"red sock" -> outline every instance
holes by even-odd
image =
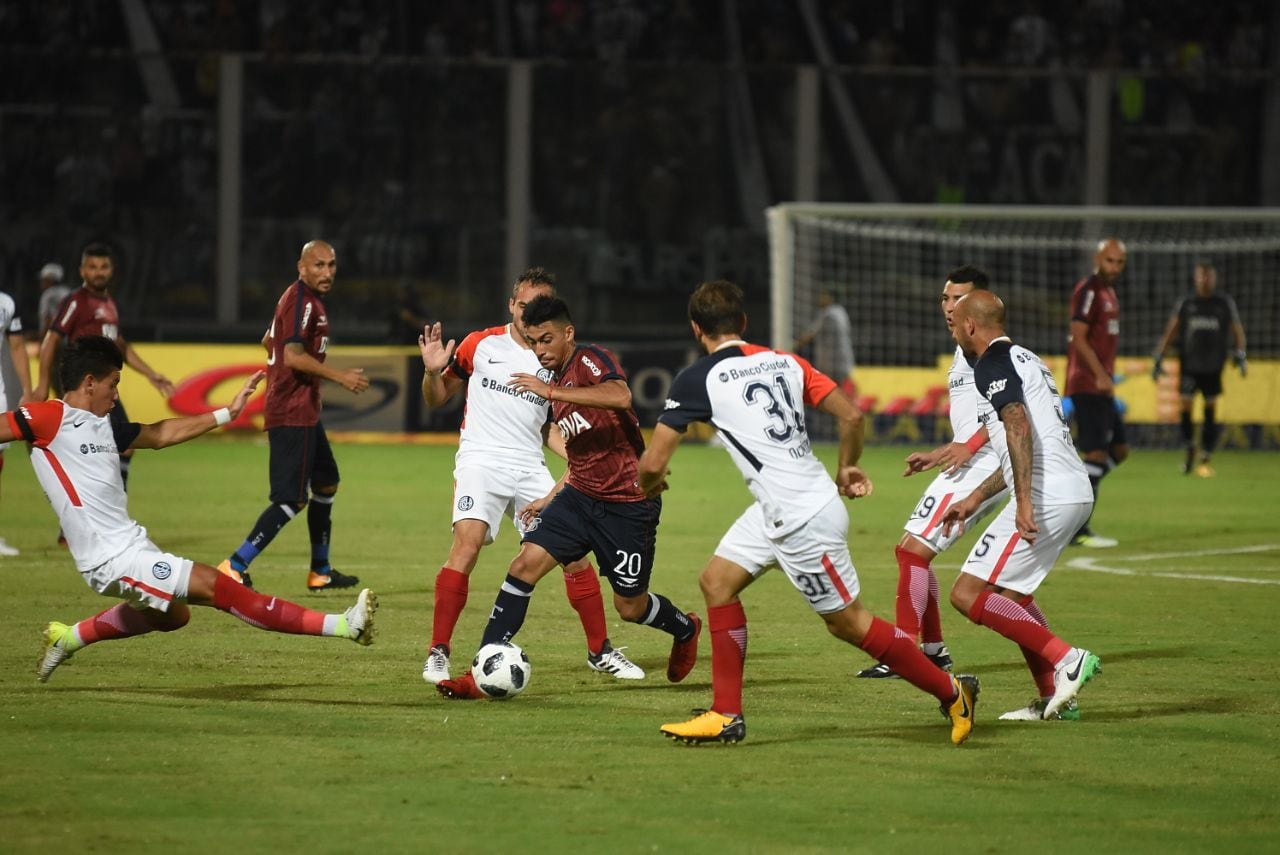
[[[596,568],[589,566],[574,573],[566,572],[563,577],[569,602],[578,615],[584,631],[589,653],[600,654],[607,638],[607,628],[602,595]]]
[[[741,601],[725,605],[707,608],[707,624],[711,636],[713,697],[712,710],[725,715],[739,715],[742,711],[742,690],[748,635],[747,621]]]
[[[1054,692],[1054,665],[1034,651],[1021,647],[1021,649],[1038,691],[1041,697],[1050,697]],[[1029,595],[1017,601],[1039,624],[1048,629],[1047,619],[1034,600],[1033,596]]]
[[[920,634],[930,603],[930,590],[937,590],[936,578],[930,569],[928,560],[898,546],[894,551],[899,571],[895,618],[897,627],[914,639]],[[933,621],[940,629],[935,594],[933,600]]]
[[[431,646],[442,645],[449,646],[457,622],[466,604],[469,590],[469,576],[443,565],[435,580],[432,635]]]
[[[214,607],[260,629],[284,633],[322,636],[326,615],[284,600],[260,594],[223,574],[218,574],[215,582]]]
[[[950,702],[956,695],[950,676],[930,662],[918,648],[914,638],[880,618],[873,617],[871,627],[858,646],[877,660],[886,664],[907,681],[943,702]]]
[[[1009,598],[990,591],[984,591],[976,599],[969,611],[968,616],[973,622],[991,629],[1052,663],[1058,661],[1070,651],[1070,646],[1043,626],[1023,607]]]
[[[139,610],[132,608],[127,603],[120,602],[92,617],[79,621],[74,628],[77,637],[85,646],[100,641],[131,637],[148,633],[155,629]]]
[[[921,620],[921,642],[926,643],[942,643],[943,639],[939,606],[939,584],[935,573],[930,569],[929,574],[929,591],[928,600]]]

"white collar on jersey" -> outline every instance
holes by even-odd
[[[713,353],[729,347],[748,345],[746,341],[739,339],[734,339],[723,342],[712,351]]]
[[[1002,335],[993,339],[989,342],[989,345],[1001,341],[1007,341],[1012,344],[1010,337],[1006,335]]]

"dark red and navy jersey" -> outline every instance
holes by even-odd
[[[1087,324],[1086,338],[1107,375],[1114,375],[1119,336],[1120,311],[1115,289],[1096,275],[1091,275],[1076,284],[1071,301],[1071,321],[1079,321]],[[1069,348],[1066,394],[1099,394],[1095,374],[1073,348]]]
[[[641,501],[645,498],[637,486],[637,462],[645,447],[637,416],[632,408],[617,410],[583,406],[554,398],[552,402],[552,419],[564,435],[569,467],[568,483],[584,494],[601,500],[627,502]],[[578,345],[554,385],[558,388],[585,388],[616,379],[626,382],[626,377],[613,354],[598,345]]]
[[[325,361],[329,338],[329,323],[324,303],[320,296],[299,279],[286,290],[278,301],[268,335],[268,384],[265,398],[264,427],[268,429],[281,426],[305,427],[317,424],[321,416],[320,377],[291,369],[286,366],[283,354],[285,346],[291,343],[300,343],[306,353],[321,363]]]
[[[70,341],[86,336],[103,336],[119,344],[121,339],[118,307],[108,292],[97,293],[85,285],[66,296],[60,304],[49,329]]]

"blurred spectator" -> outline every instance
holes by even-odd
[[[40,291],[38,309],[38,327],[31,331],[33,340],[41,341],[49,327],[62,300],[72,292],[72,287],[64,283],[64,268],[54,261],[43,266],[39,274],[39,285]]]

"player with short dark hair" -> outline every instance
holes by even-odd
[[[1245,333],[1235,304],[1229,295],[1216,292],[1217,272],[1212,262],[1203,261],[1196,264],[1194,270],[1195,294],[1184,299],[1175,310],[1154,353],[1153,378],[1158,380],[1162,373],[1162,360],[1169,347],[1176,343],[1180,361],[1179,380],[1181,433],[1186,444],[1186,455],[1182,470],[1185,475],[1192,470],[1197,451],[1192,414],[1194,396],[1198,391],[1203,397],[1204,422],[1201,431],[1200,462],[1195,471],[1201,477],[1213,477],[1211,457],[1216,445],[1219,429],[1216,417],[1216,402],[1222,391],[1222,372],[1229,354],[1244,378],[1247,374]]]
[[[1076,284],[1071,300],[1066,395],[1071,398],[1077,427],[1076,445],[1083,458],[1096,503],[1101,482],[1112,470],[1127,458],[1129,450],[1123,420],[1115,400],[1114,377],[1120,326],[1120,309],[1115,287],[1127,264],[1127,251],[1124,242],[1112,237],[1099,241],[1094,259],[1094,272]],[[1087,519],[1072,540],[1071,544],[1095,548],[1115,547],[1117,540],[1094,533]]]
[[[944,512],[942,523],[947,534],[961,527],[991,498],[1008,489],[1012,498],[990,523],[970,552],[949,595],[953,606],[972,621],[1019,644],[1039,694],[1025,707],[1001,715],[1001,720],[1046,720],[1079,718],[1074,696],[1102,668],[1098,657],[1086,649],[1073,647],[1053,633],[1033,596],[1093,507],[1092,492],[1084,465],[1076,454],[1053,375],[1036,354],[1013,343],[1005,333],[1005,304],[990,291],[973,291],[959,300],[952,317],[956,339],[966,355],[975,360],[973,381],[982,398],[979,413],[1002,463],[978,488]]]
[[[353,606],[340,614],[325,614],[247,589],[210,566],[161,551],[148,537],[145,529],[128,516],[127,499],[116,458],[126,448],[162,448],[188,441],[238,417],[263,375],[260,371],[249,378],[228,406],[211,413],[168,419],[145,425],[114,422],[107,417],[116,402],[123,358],[114,339],[86,335],[64,347],[60,368],[65,394],[61,400],[32,402],[0,416],[0,443],[22,438],[29,444],[32,468],[61,523],[71,553],[85,582],[100,594],[125,601],[75,624],[49,623],[44,632],[44,649],[36,674],[42,683],[65,661],[85,646],[97,642],[181,629],[191,617],[187,604],[212,606],[258,628],[284,633],[343,637],[364,645],[373,643],[376,597],[366,588]]]
[[[249,565],[305,506],[312,553],[306,587],[311,592],[356,586],[358,578],[333,570],[329,558],[332,507],[339,483],[338,467],[321,420],[320,381],[331,380],[356,395],[368,388],[369,381],[361,368],[337,369],[326,364],[331,328],[324,299],[336,280],[337,265],[335,248],[320,239],[304,244],[297,263],[298,279],[279,297],[270,327],[261,341],[268,354],[264,425],[269,441],[270,505],[263,511],[243,544],[217,567],[224,574],[250,587]]]
[[[469,596],[469,578],[476,565],[480,549],[495,540],[502,517],[509,516],[523,535],[521,515],[529,503],[545,496],[555,485],[542,452],[544,443],[563,458],[564,440],[559,429],[549,424],[550,406],[543,397],[519,392],[507,382],[514,371],[551,375],[550,369],[542,368],[528,340],[521,313],[538,296],[555,296],[555,276],[539,266],[521,272],[513,286],[508,303],[510,323],[469,333],[456,348],[453,339],[443,344],[441,323],[427,326],[418,340],[424,367],[422,393],[429,406],[441,406],[465,386],[466,409],[455,460],[451,548],[434,581],[431,641],[421,676],[434,685],[450,678],[450,658],[453,632]],[[623,679],[642,679],[645,673],[610,643],[598,575],[587,558],[564,567],[564,581],[569,602],[578,614],[586,636],[589,668]]]
[[[527,505],[521,516],[526,528],[522,543],[495,601],[481,644],[510,641],[522,626],[536,583],[558,564],[570,564],[593,552],[612,588],[614,608],[625,621],[646,625],[673,636],[666,677],[680,683],[694,667],[702,622],[696,614],[683,612],[664,596],[649,591],[662,501],[641,491],[637,479],[637,460],[645,448],[626,378],[613,353],[595,344],[579,344],[567,305],[559,298],[543,295],[532,300],[522,312],[522,321],[541,366],[555,373],[555,380],[526,372],[514,372],[508,385],[551,402],[553,419],[564,437],[569,468],[550,494]],[[442,681],[436,688],[448,698],[469,699],[484,697],[469,672],[460,679]]]
[[[777,565],[820,616],[831,634],[883,661],[917,687],[937,698],[952,724],[952,741],[958,745],[969,739],[980,686],[975,676],[952,677],[927,659],[909,636],[868,612],[859,600],[859,580],[847,547],[849,516],[840,499],[871,495],[872,483],[857,465],[862,449],[862,414],[832,379],[798,356],[745,342],[746,317],[741,289],[731,281],[719,280],[700,284],[691,296],[688,313],[694,336],[707,354],[677,375],[668,393],[668,402],[639,465],[639,487],[653,497],[666,489],[669,463],[690,423],[712,423],[755,499],[723,537],[700,577],[711,638],[713,699],[710,709],[690,720],[662,725],[661,733],[685,743],[738,742],[746,736],[742,694],[748,627],[740,593],[767,570]],[[835,417],[841,431],[835,480],[812,452],[805,418],[806,404]]]

